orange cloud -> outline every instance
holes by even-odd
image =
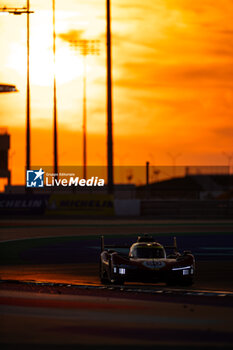
[[[139,0],[122,0],[112,3],[113,57],[113,90],[114,142],[115,161],[142,164],[152,155],[156,163],[167,164],[172,163],[167,153],[171,151],[183,153],[178,162],[189,164],[224,164],[227,160],[222,156],[221,151],[232,152],[233,146],[232,135],[233,83],[233,3],[229,0],[214,2],[210,0],[149,0],[145,3]],[[100,40],[100,56],[88,58],[87,91],[88,161],[93,164],[98,161],[106,163],[106,95],[105,4],[99,1],[81,0],[69,0],[69,11],[63,1],[57,0],[57,59],[59,63],[60,77],[58,84],[59,159],[63,164],[81,162],[82,146],[82,59],[69,47],[68,42],[85,38]],[[32,163],[52,162],[52,79],[47,79],[44,85],[37,78],[48,78],[51,70],[49,63],[51,56],[51,9],[44,4],[35,4],[35,13],[31,19],[31,44],[32,48],[31,69]],[[12,136],[12,149],[16,151],[13,161],[13,182],[24,181],[25,145],[25,93],[26,83],[24,71],[26,63],[21,53],[25,52],[25,19],[0,18],[1,34],[0,80],[10,82],[16,85],[20,92],[12,96],[1,96],[0,125],[8,126]],[[41,154],[35,146],[42,137]],[[44,18],[43,29],[41,18]]]

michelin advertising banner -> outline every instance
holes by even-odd
[[[51,194],[46,211],[46,215],[68,215],[94,216],[98,215],[109,216],[114,216],[114,203],[113,196],[105,194]]]
[[[35,195],[29,194],[0,194],[0,217],[4,217],[6,215],[43,215],[47,207],[50,195],[46,194],[39,194]]]

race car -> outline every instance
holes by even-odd
[[[102,284],[124,284],[124,282],[134,282],[153,283],[164,282],[169,285],[192,285],[195,272],[195,259],[190,251],[184,251],[182,254],[178,252],[176,238],[174,236],[174,241],[172,246],[164,246],[155,240],[152,236],[146,235],[138,236],[137,241],[130,246],[124,245],[105,245],[104,240],[104,236],[101,236],[101,244],[100,267],[100,280]],[[120,250],[128,250],[130,251],[127,255],[124,253],[118,251]]]

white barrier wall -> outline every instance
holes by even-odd
[[[124,200],[118,199],[120,200],[115,199],[114,202],[114,211],[116,216],[140,216],[140,200],[134,199]]]

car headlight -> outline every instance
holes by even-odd
[[[172,271],[182,271],[182,274],[185,275],[193,274],[194,272],[194,270],[193,265],[189,265],[191,266],[178,267],[172,268]]]
[[[117,274],[117,273],[121,275],[125,275],[126,273],[126,268],[115,266],[113,268],[113,273]]]

